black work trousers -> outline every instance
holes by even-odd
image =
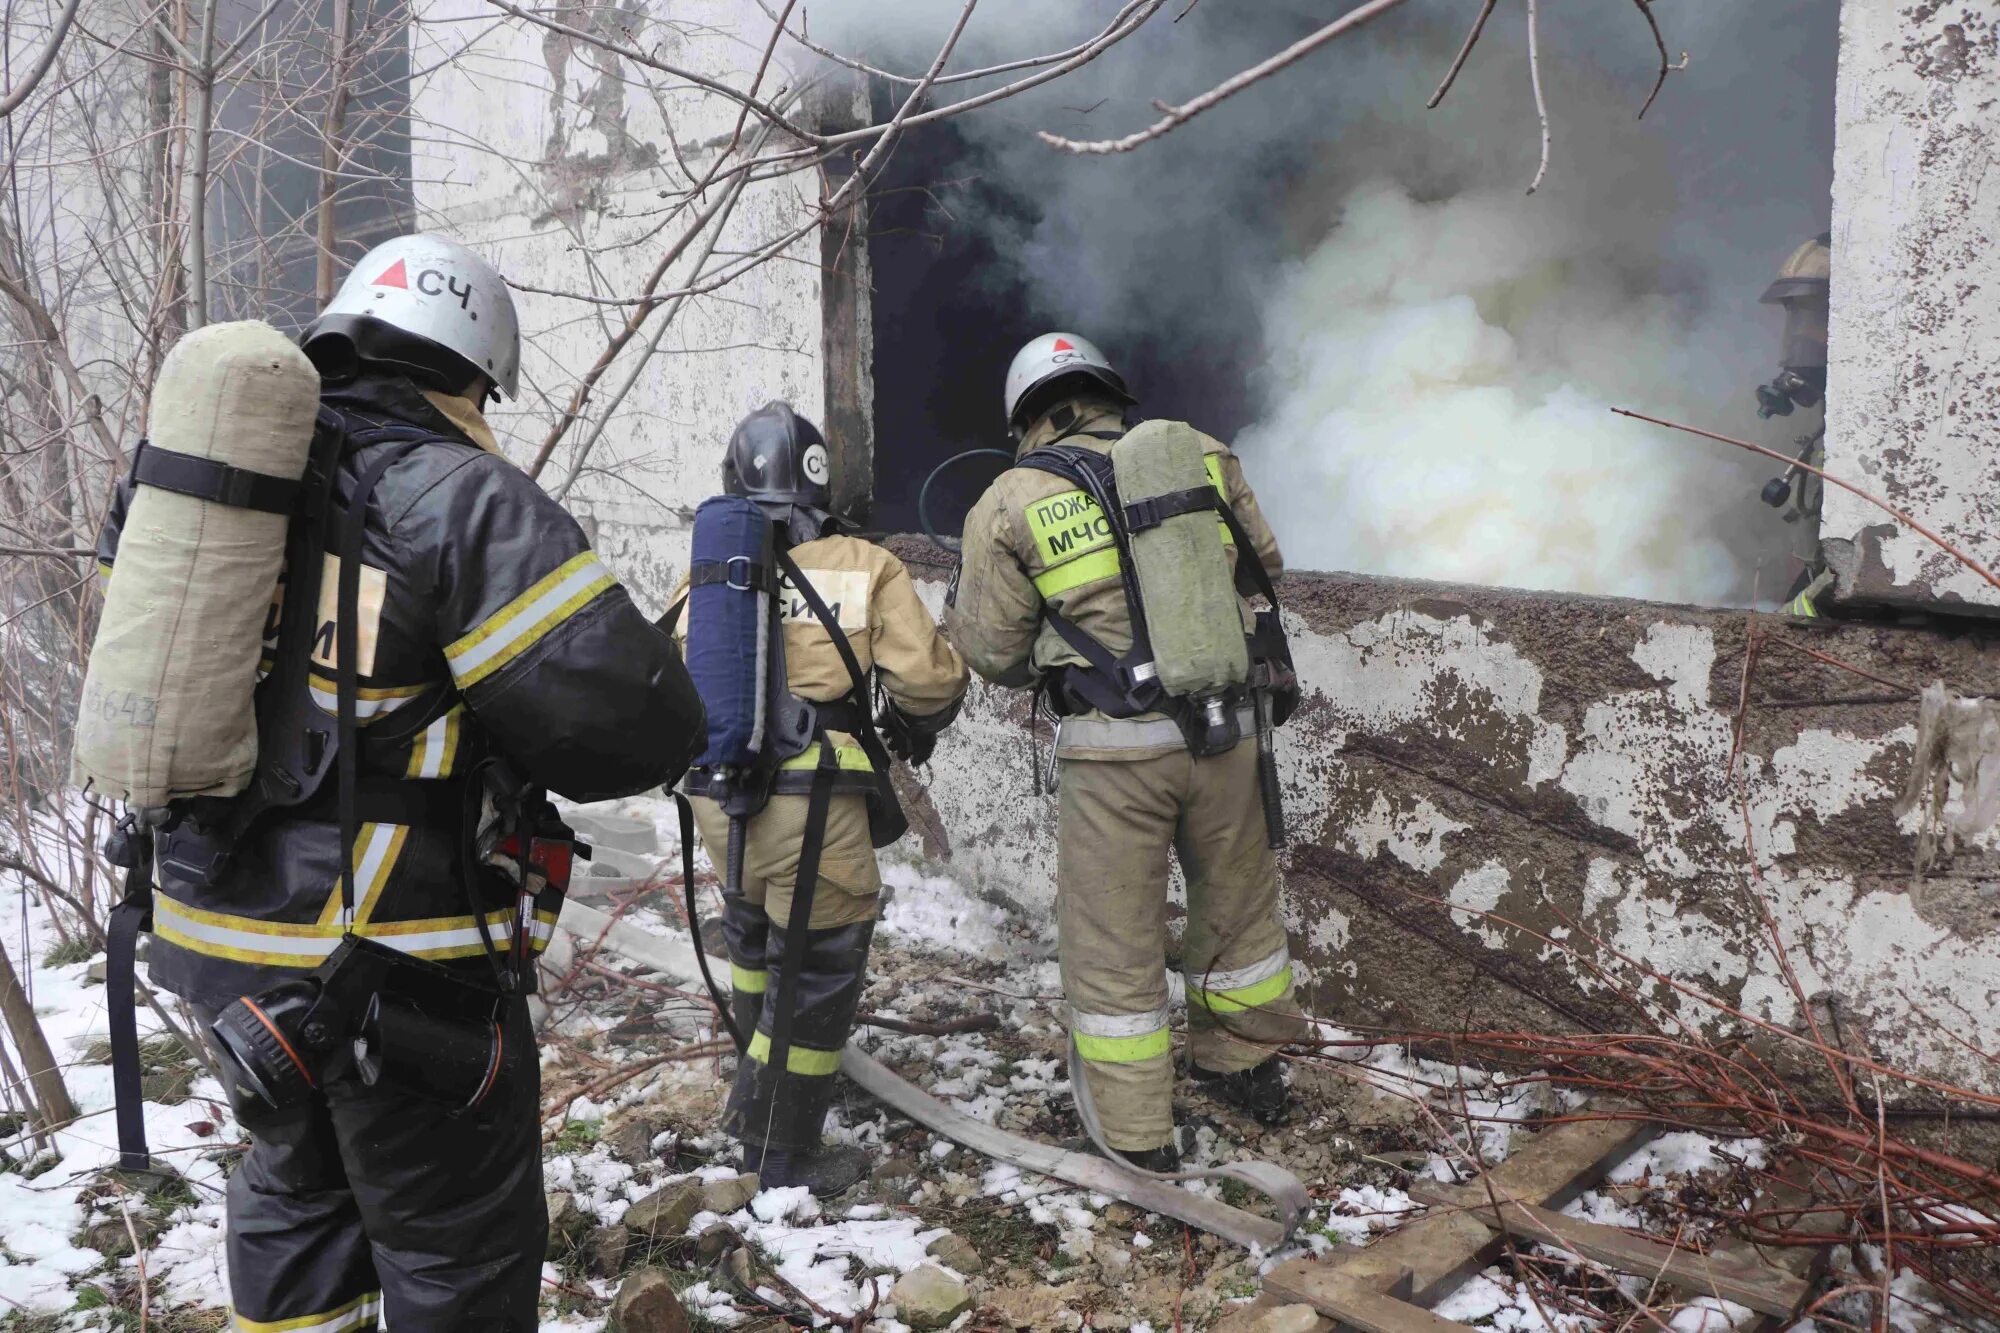
[[[250,1333],[344,1333],[387,1325],[398,1333],[534,1333],[548,1226],[541,1168],[538,1059],[525,1001],[514,1001],[504,1027],[504,1072],[482,1107],[459,1115],[406,1090],[365,1086],[350,1067],[329,1067],[320,1077],[320,1090],[304,1106],[280,1112],[240,1086],[230,1089],[237,1116],[253,1146],[229,1181],[227,1254],[232,1296],[232,1328]]]

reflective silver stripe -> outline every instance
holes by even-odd
[[[328,927],[265,922],[266,929],[240,928],[201,918],[208,914],[186,909],[164,894],[155,896],[154,911],[169,932],[196,943],[260,955],[277,965],[293,962],[302,966],[329,956],[341,941],[339,924]],[[459,949],[483,949],[482,935],[476,925],[415,931],[402,929],[406,922],[370,923],[356,928],[356,933],[410,954]],[[512,934],[511,914],[503,909],[489,915],[489,931],[496,947],[504,947]],[[545,941],[552,935],[552,926],[537,919],[530,927],[530,938]]]
[[[1190,986],[1208,992],[1231,992],[1241,990],[1278,975],[1288,967],[1290,962],[1288,949],[1282,946],[1272,954],[1247,966],[1226,971],[1217,969],[1204,972],[1183,972]]]
[[[616,582],[588,550],[572,558],[445,650],[448,664],[462,688],[478,682],[537,641],[550,629]]]
[[[428,686],[418,688],[409,694],[377,698],[359,697],[356,701],[356,719],[365,721],[396,710],[416,699]],[[338,697],[334,690],[324,689],[316,684],[309,684],[309,692],[315,704],[328,713],[337,713]]]
[[[1059,724],[1056,745],[1058,753],[1066,749],[1110,750],[1122,749],[1153,749],[1186,744],[1179,725],[1171,718],[1139,719],[1104,719],[1081,716],[1063,718]],[[1239,728],[1246,737],[1255,733],[1255,712],[1247,706],[1238,711]]]
[[[1144,1036],[1169,1027],[1170,1007],[1162,1004],[1158,1009],[1136,1014],[1098,1014],[1070,1009],[1070,1026],[1074,1032],[1087,1036],[1109,1038],[1124,1038]]]

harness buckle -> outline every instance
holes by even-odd
[[[741,591],[754,591],[755,564],[751,557],[743,555],[730,556],[724,563],[726,571],[725,582],[730,589]],[[742,582],[738,581],[736,568],[739,564],[743,567]]]

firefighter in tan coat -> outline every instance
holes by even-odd
[[[1091,665],[1050,618],[1051,611],[1120,658],[1133,643],[1133,627],[1112,530],[1093,499],[1052,473],[1015,466],[998,479],[967,516],[959,582],[946,616],[947,631],[975,670],[997,685],[1040,688],[1061,714],[1057,892],[1061,966],[1073,1037],[1108,1145],[1144,1168],[1167,1171],[1178,1162],[1172,1115],[1173,1070],[1165,967],[1169,849],[1178,856],[1187,883],[1188,913],[1182,956],[1189,1010],[1190,1072],[1213,1093],[1271,1125],[1286,1119],[1288,1095],[1276,1046],[1302,1035],[1287,942],[1279,917],[1277,869],[1260,804],[1255,743],[1198,760],[1175,719],[1158,712],[1119,717],[1089,703]],[[1120,376],[1091,344],[1073,334],[1047,334],[1024,347],[1009,370],[1005,403],[1021,457],[1057,441],[1105,452],[1125,432],[1124,409],[1134,401]],[[1282,571],[1279,547],[1230,449],[1212,438],[1204,443],[1207,472],[1271,578]],[[1225,533],[1240,590],[1249,586],[1244,558]],[[1255,624],[1247,601],[1241,606],[1246,634]]]
[[[927,762],[938,734],[955,718],[968,683],[968,669],[919,599],[903,561],[878,545],[841,533],[832,514],[829,455],[817,430],[784,403],[772,403],[745,419],[731,438],[723,468],[724,490],[751,499],[780,526],[792,559],[837,625],[861,673],[878,683],[889,704],[872,721],[850,701],[855,680],[828,630],[789,578],[779,588],[787,685],[793,695],[816,703],[823,737],[777,770],[768,803],[743,829],[741,895],[725,894],[723,923],[730,956],[734,1018],[749,1042],[727,1110],[726,1127],[742,1143],[745,1168],[760,1171],[765,1186],[807,1185],[821,1195],[837,1194],[865,1175],[870,1163],[859,1149],[819,1142],[838,1064],[856,1013],[881,887],[871,827],[894,797],[870,755],[877,727],[887,750],[915,766]],[[808,790],[825,744],[834,746],[837,772],[821,838],[786,1069],[769,1070],[777,981],[808,832]],[[731,822],[717,802],[700,794],[709,775],[697,767],[688,782],[703,843],[722,867]]]

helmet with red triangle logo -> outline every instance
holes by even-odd
[[[336,295],[305,332],[301,343],[326,374],[330,365],[358,360],[392,365],[428,388],[458,393],[478,374],[509,399],[517,395],[520,344],[516,312],[506,282],[492,265],[462,244],[436,235],[417,234],[389,240],[367,252],[349,273]]]
[[[1025,430],[1048,402],[1067,388],[1084,388],[1084,384],[1068,385],[1063,382],[1080,378],[1106,390],[1122,404],[1135,402],[1124,380],[1100,350],[1087,339],[1069,332],[1050,332],[1031,340],[1015,355],[1006,375],[1004,398],[1009,424],[1016,432]]]

